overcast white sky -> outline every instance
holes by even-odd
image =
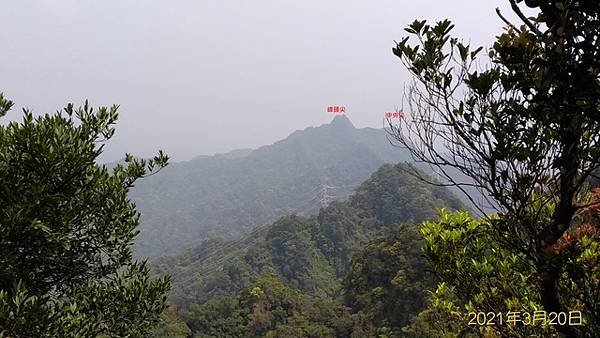
[[[332,116],[324,111],[328,104],[346,105],[348,116],[357,127],[381,127],[384,112],[399,106],[403,85],[409,80],[397,58],[390,52],[394,41],[404,36],[403,28],[416,18],[434,20],[449,18],[456,23],[455,33],[476,45],[489,45],[501,30],[501,23],[494,11],[498,6],[511,18],[506,0],[423,0],[413,1],[391,0],[268,0],[183,0],[143,1],[121,0],[100,1],[84,0],[20,0],[3,3],[0,24],[0,91],[15,102],[16,108],[6,119],[19,118],[23,106],[38,112],[54,112],[68,102],[79,104],[88,98],[94,106],[119,104],[121,115],[115,138],[108,145],[104,160],[117,160],[127,151],[140,156],[147,156],[162,148],[176,160],[185,160],[194,156],[270,144],[295,130],[330,122]]]

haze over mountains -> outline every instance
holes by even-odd
[[[359,317],[369,318],[372,323],[401,329],[425,306],[426,290],[434,285],[435,277],[428,271],[426,262],[420,250],[423,242],[418,230],[421,221],[435,219],[439,208],[461,210],[465,206],[449,189],[427,184],[406,172],[415,168],[406,163],[383,165],[356,189],[347,201],[334,201],[314,215],[306,217],[293,214],[283,216],[273,222],[260,226],[241,238],[234,240],[208,239],[175,255],[162,257],[153,261],[153,270],[158,274],[172,275],[173,287],[170,299],[180,311],[165,319],[163,329],[156,337],[170,336],[168,330],[187,328],[187,334],[204,337],[257,337],[261,336],[288,337],[374,337],[373,328]],[[263,295],[266,303],[259,307],[252,303],[253,295]],[[263,325],[254,325],[256,318],[267,318]],[[301,330],[309,333],[318,330],[321,334],[297,333]],[[265,331],[286,333],[269,335]]]
[[[138,209],[142,214],[140,232],[136,244],[136,252],[140,255],[151,257],[172,253],[208,237],[221,236],[238,236],[244,231],[287,214],[296,213],[308,215],[317,213],[321,205],[335,199],[344,199],[363,181],[383,164],[409,161],[409,156],[405,151],[390,144],[383,129],[365,128],[355,128],[346,116],[338,115],[330,123],[294,132],[285,139],[254,150],[244,149],[212,156],[200,156],[186,162],[172,163],[159,174],[142,180],[131,192],[130,197],[137,203]]]
[[[355,189],[347,201],[336,201],[321,209],[314,215],[307,217],[298,216],[294,213],[284,215],[272,223],[261,226],[239,240],[227,241],[216,239],[209,239],[196,246],[172,256],[162,257],[154,262],[161,274],[170,274],[173,278],[174,289],[171,296],[180,305],[196,302],[202,303],[216,295],[238,291],[250,280],[266,268],[271,266],[284,279],[305,291],[322,295],[333,296],[339,291],[341,279],[346,273],[354,252],[370,239],[388,231],[393,224],[403,228],[405,223],[415,225],[424,220],[436,218],[439,208],[445,207],[456,210],[464,209],[464,205],[449,189],[427,184],[408,174],[410,164],[402,163],[396,165],[383,165]]]

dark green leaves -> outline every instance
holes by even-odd
[[[419,35],[428,31],[430,27],[426,24],[426,20],[418,21],[420,20],[415,20],[406,28],[404,30],[409,33]]]
[[[4,98],[3,93],[0,93],[0,117],[4,116],[11,108],[13,106],[13,102]]]
[[[466,62],[468,54],[468,46],[466,46],[461,43],[457,43],[456,45],[459,51],[460,56],[462,61],[465,62]]]
[[[450,33],[455,26],[448,20],[439,21],[434,26],[430,25],[424,20],[416,20],[404,30],[418,40],[418,44],[410,45],[411,36],[404,37],[400,42],[396,42],[396,46],[392,50],[394,54],[405,62],[411,71],[425,82],[435,83],[439,90],[448,90],[453,86],[453,82],[456,78],[453,74],[456,70],[450,63],[455,52],[457,52],[463,64],[473,61],[482,48],[480,47],[473,51],[470,50],[470,46],[464,44],[450,37]]]
[[[469,74],[465,82],[476,94],[484,97],[490,94],[494,85],[496,85],[499,80],[500,76],[498,69],[490,69],[481,73],[475,72]]]
[[[127,155],[126,166],[120,165],[112,172],[97,163],[105,142],[114,135],[114,125],[118,117],[117,106],[94,109],[86,102],[83,107],[75,109],[71,103],[61,112],[35,117],[25,109],[22,121],[0,126],[0,245],[3,249],[0,258],[0,333],[9,336],[59,337],[108,335],[139,337],[145,335],[157,320],[165,305],[165,295],[170,285],[168,279],[150,279],[148,270],[144,264],[133,261],[130,246],[137,233],[139,215],[127,195],[129,187],[139,178],[157,171],[167,165],[168,157],[161,152],[151,160],[136,160]],[[3,110],[12,105],[1,98]]]

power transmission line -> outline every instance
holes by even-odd
[[[236,248],[242,246],[245,242],[254,240],[260,232],[267,229],[273,222],[268,222],[254,228],[254,229],[240,238],[229,242],[214,252],[209,254],[201,259],[194,262],[183,270],[176,273],[180,276],[192,272],[190,276],[179,281],[184,286],[192,280],[197,278],[196,273],[202,273],[206,275],[210,275],[217,271],[222,270],[226,263],[237,254]],[[288,214],[294,214],[304,210],[317,200],[322,209],[326,207],[332,202],[340,196],[332,193],[332,191],[345,188],[353,188],[360,184],[356,184],[337,186],[333,186],[326,184],[321,184],[308,192],[313,193],[318,191],[318,194],[309,199],[302,202],[303,204],[291,210],[285,212]],[[215,261],[202,268],[202,263],[215,259]],[[178,279],[173,274],[173,281]]]
[[[251,232],[246,234],[240,238],[229,242],[215,252],[211,253],[199,260],[194,261],[193,263],[182,271],[177,271],[178,276],[186,273],[192,271],[194,268],[199,267],[205,262],[209,261],[216,258],[216,261],[210,264],[208,269],[202,269],[195,272],[206,272],[211,273],[223,267],[223,263],[237,252],[234,249],[242,245],[246,241],[250,239],[251,240],[263,230],[267,229],[273,222],[268,222],[254,228]],[[316,202],[320,196],[316,195],[309,199],[304,201],[302,205],[292,210],[285,212],[289,214],[294,214],[303,210],[311,204]],[[191,280],[195,278],[193,275],[182,280],[182,284],[186,284]],[[317,191],[320,187],[315,187],[311,192]],[[177,280],[176,276],[173,276],[173,280]],[[214,265],[215,269],[210,268]]]

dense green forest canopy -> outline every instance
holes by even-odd
[[[445,188],[428,185],[407,172],[413,169],[408,163],[384,165],[356,189],[347,201],[335,202],[320,210],[318,215],[310,217],[287,215],[236,241],[210,240],[179,255],[157,259],[154,263],[157,272],[173,275],[174,290],[171,300],[182,310],[179,319],[185,321],[193,332],[210,335],[219,330],[239,330],[221,334],[237,336],[246,328],[256,336],[284,329],[286,323],[300,306],[295,304],[282,318],[270,313],[279,306],[272,303],[283,300],[273,300],[249,306],[243,295],[265,278],[275,281],[307,301],[337,309],[327,316],[331,319],[344,314],[347,326],[359,317],[364,322],[362,327],[345,326],[343,332],[375,332],[379,330],[399,330],[425,306],[427,287],[433,287],[435,278],[427,270],[425,259],[420,253],[420,247],[423,243],[416,224],[422,221],[436,219],[438,208],[464,209],[463,203]],[[255,310],[270,318],[267,327],[250,329]],[[304,313],[302,319],[309,327],[317,324],[312,322],[314,314]],[[340,327],[324,325],[323,332],[337,332]],[[233,312],[237,313],[237,319],[230,321],[225,318]],[[215,322],[210,324],[207,318],[213,318]]]

